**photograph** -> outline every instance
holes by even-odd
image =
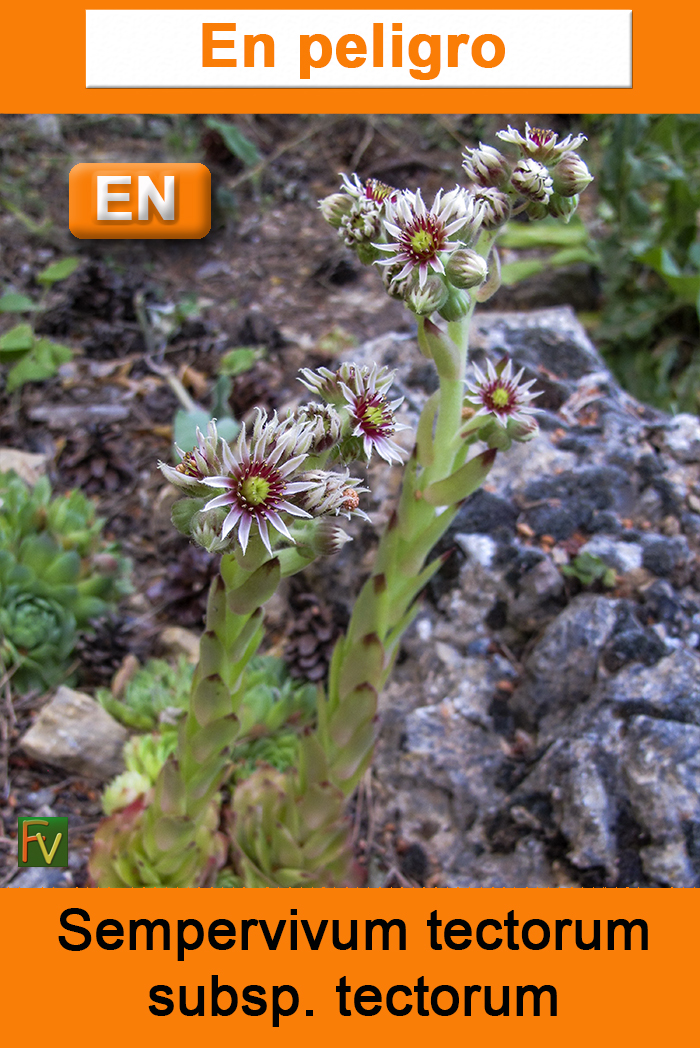
[[[685,114],[43,113],[0,115],[0,888],[700,888],[700,115]]]

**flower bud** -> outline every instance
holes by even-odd
[[[520,443],[524,443],[528,442],[536,437],[540,428],[537,420],[533,417],[527,418],[509,419],[506,427],[509,437],[513,440]]]
[[[482,229],[489,231],[499,228],[507,222],[511,213],[511,206],[508,196],[498,189],[491,187],[472,187],[470,191],[481,220]],[[462,237],[460,232],[460,237],[466,243],[470,242]]]
[[[309,450],[309,454],[316,455],[328,450],[336,444],[340,438],[342,426],[342,421],[337,411],[331,405],[310,403],[301,406],[297,411],[297,420],[302,424],[307,423],[312,433],[312,440]]]
[[[408,287],[407,280],[399,281],[397,278],[403,268],[403,264],[399,262],[389,266],[382,266],[380,270],[382,281],[387,292],[392,298],[403,301]]]
[[[521,159],[514,168],[511,178],[511,183],[514,189],[531,200],[541,203],[546,204],[553,190],[553,184],[547,168],[538,161],[531,159]]]
[[[352,541],[351,537],[334,521],[326,517],[318,521],[312,538],[310,542],[311,547],[318,556],[332,556],[338,553],[346,543]]]
[[[298,495],[298,502],[302,509],[316,517],[329,515],[350,517],[354,515],[366,516],[359,508],[359,492],[368,490],[359,486],[360,480],[351,477],[347,471],[340,473],[317,470],[311,470],[300,474],[300,481],[310,486]]]
[[[579,200],[579,195],[569,196],[562,196],[555,192],[551,196],[547,206],[547,210],[550,215],[556,218],[561,219],[567,224],[577,209]]]
[[[478,149],[466,149],[463,155],[463,167],[470,181],[485,187],[505,188],[510,178],[510,169],[506,159],[498,150],[481,142]]]
[[[593,179],[584,161],[574,151],[565,154],[552,170],[552,181],[555,192],[565,197],[572,197],[583,192]]]
[[[441,317],[449,322],[461,320],[469,311],[471,303],[469,294],[465,291],[454,286],[450,286],[447,300],[439,311]]]
[[[411,282],[409,288],[405,293],[405,299],[407,307],[418,316],[429,316],[441,308],[448,296],[448,288],[440,276],[433,274],[428,277],[423,287],[419,286],[417,282]]]
[[[526,207],[525,211],[529,218],[534,221],[542,220],[548,216],[548,206],[541,202],[535,201],[530,201]]]
[[[324,219],[335,229],[339,229],[341,225],[343,218],[348,215],[353,206],[353,199],[346,193],[341,192],[329,195],[319,202],[319,208]]]
[[[221,529],[226,515],[226,511],[200,511],[192,518],[190,536],[193,542],[213,554],[221,553],[230,548],[232,542],[221,537]]]
[[[455,288],[465,289],[480,285],[484,282],[487,276],[488,268],[486,260],[476,252],[470,249],[461,249],[454,252],[450,257],[446,267],[446,277]]]

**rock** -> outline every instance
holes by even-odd
[[[617,620],[609,640],[604,649],[602,659],[604,667],[611,672],[616,672],[628,663],[638,661],[646,665],[652,665],[659,661],[667,652],[666,646],[656,631],[651,628],[643,628],[635,616],[633,607],[629,602],[621,601],[617,609]]]
[[[454,537],[455,541],[468,558],[487,568],[491,566],[497,550],[497,543],[488,535],[456,533]]]
[[[683,463],[691,463],[700,462],[700,420],[696,415],[680,414],[675,416],[670,420],[657,433],[657,443],[669,450],[676,460]]]
[[[670,538],[658,535],[645,537],[643,545],[642,565],[653,574],[659,577],[666,577],[671,575],[679,568],[683,567],[689,558],[689,552],[687,540],[681,536]]]
[[[580,553],[598,557],[606,564],[622,574],[626,574],[641,567],[643,554],[642,546],[638,543],[617,541],[606,535],[596,535],[580,548]]]
[[[71,871],[65,868],[51,867],[26,867],[19,870],[7,887],[12,888],[25,888],[29,889],[40,888],[68,888],[75,887]]]
[[[513,533],[518,515],[518,509],[509,501],[483,489],[479,489],[467,499],[457,514],[452,526],[454,532],[467,534],[478,533],[496,536],[504,532]]]
[[[32,453],[10,448],[0,448],[0,473],[13,471],[28,485],[33,486],[41,476],[45,475],[49,459],[49,455]]]
[[[614,628],[616,620],[616,603],[603,596],[585,595],[577,598],[551,623],[525,663],[525,679],[513,695],[511,707],[525,725],[532,727],[546,719],[548,733],[590,695],[596,679],[600,656]]]
[[[122,748],[129,735],[126,729],[115,721],[96,701],[84,693],[62,686],[50,701],[40,712],[36,720],[20,741],[20,746],[30,758],[58,766],[68,772],[105,782],[124,770]]]
[[[200,635],[191,630],[175,626],[164,628],[160,634],[160,641],[165,650],[175,656],[185,655],[188,661],[194,665],[199,661]]]
[[[473,345],[484,348],[494,355],[507,353],[518,365],[531,368],[534,374],[545,370],[565,384],[592,373],[607,372],[606,365],[570,308],[560,307],[523,313],[498,313],[476,314],[473,323],[474,336],[472,340]]]
[[[533,632],[552,618],[561,607],[559,600],[563,593],[565,584],[562,574],[550,558],[545,557],[521,577],[518,586],[518,596],[508,604],[508,621],[518,629],[524,632]]]
[[[439,550],[459,550],[432,581],[415,627],[406,635],[395,676],[380,700],[381,731],[372,785],[376,828],[392,824],[403,849],[416,845],[415,873],[424,875],[424,852],[447,886],[700,887],[700,422],[690,415],[672,419],[624,394],[570,311],[548,310],[530,315],[489,314],[475,318],[474,354],[495,361],[506,351],[545,389],[541,429],[535,440],[498,455],[485,487],[464,502]],[[404,386],[406,421],[412,424],[430,389],[425,363],[411,338],[386,336],[363,347],[364,360],[410,371],[411,381]],[[559,570],[581,552],[597,556],[619,574],[614,591],[594,581],[588,590]],[[387,498],[396,493],[379,464],[370,483]],[[386,865],[400,871],[402,851],[397,851]],[[379,885],[387,872],[374,868],[369,883]]]

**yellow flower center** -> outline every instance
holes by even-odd
[[[417,255],[426,255],[431,253],[434,249],[435,239],[432,233],[428,230],[424,229],[419,229],[411,236],[410,243],[412,248]]]
[[[496,387],[492,394],[492,400],[494,405],[499,408],[507,407],[510,397],[509,392],[503,387]]]
[[[367,424],[374,428],[381,428],[385,421],[383,409],[381,405],[373,405],[371,404],[366,406],[363,416],[363,421]]]
[[[250,505],[257,506],[263,503],[270,493],[270,484],[266,479],[260,476],[250,476],[243,481],[240,488],[240,493]]]

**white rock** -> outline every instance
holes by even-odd
[[[642,547],[639,543],[617,541],[601,535],[595,536],[580,549],[579,554],[587,553],[600,558],[606,564],[622,574],[626,574],[641,567],[643,552]]]
[[[16,449],[1,447],[0,452],[0,473],[13,471],[28,485],[33,486],[46,471],[48,456],[44,454],[35,454]]]
[[[128,736],[127,730],[115,720],[93,699],[87,694],[62,686],[39,714],[35,722],[19,742],[21,747],[29,757],[60,767],[69,772],[104,782],[124,770],[122,748]]]
[[[497,543],[488,535],[472,533],[457,533],[454,537],[456,542],[467,556],[486,568],[491,566],[497,550]]]

